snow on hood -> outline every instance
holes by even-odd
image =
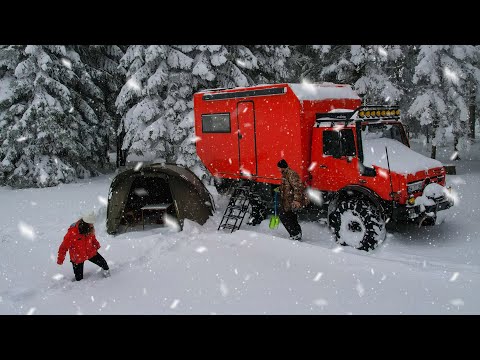
[[[357,95],[349,85],[341,85],[330,83],[312,84],[304,83],[298,84],[289,83],[289,85],[293,91],[300,100],[312,100],[335,99],[337,98],[342,99],[360,99],[358,95]]]
[[[441,162],[427,157],[414,151],[408,147],[396,140],[387,138],[380,138],[376,139],[366,139],[363,141],[364,157],[364,165],[369,166],[375,165],[388,170],[388,166],[385,147],[387,147],[390,166],[391,171],[398,173],[414,174],[419,171],[423,171],[429,169],[443,166]]]

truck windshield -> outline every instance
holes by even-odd
[[[405,145],[409,146],[401,124],[394,124],[377,123],[373,124],[366,124],[362,125],[362,140],[376,139],[381,138],[388,138],[396,140]]]

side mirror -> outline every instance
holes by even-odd
[[[360,175],[368,177],[375,177],[377,174],[375,168],[373,168],[365,166],[361,163],[359,163],[359,169]]]

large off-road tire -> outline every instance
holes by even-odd
[[[379,209],[371,202],[365,199],[352,198],[339,201],[337,208],[330,214],[330,225],[333,229],[336,237],[336,241],[342,245],[348,245],[364,251],[368,251],[373,249],[383,242],[386,236],[385,223],[384,219]]]

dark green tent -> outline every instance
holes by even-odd
[[[112,234],[117,233],[126,212],[131,211],[139,211],[141,207],[150,204],[162,202],[174,203],[170,210],[172,216],[176,217],[183,228],[183,219],[189,219],[203,225],[214,212],[214,203],[211,195],[197,176],[190,170],[180,166],[169,164],[150,164],[137,171],[130,169],[119,174],[113,179],[108,196],[107,219],[107,233]],[[138,195],[140,189],[142,193]]]

